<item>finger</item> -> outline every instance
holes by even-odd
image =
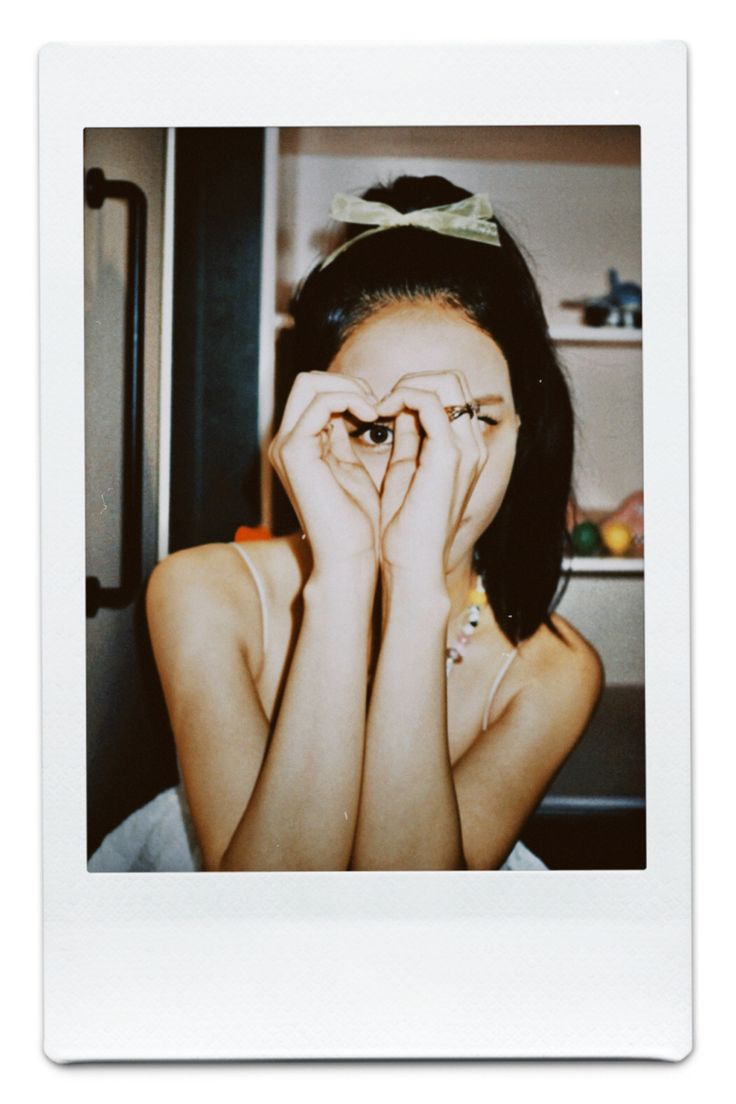
[[[440,381],[448,377],[458,377],[459,381],[464,381],[467,387],[467,381],[463,372],[459,369],[447,369],[443,370],[430,371],[426,370],[415,372],[406,373],[397,379],[395,386],[404,386],[402,385],[414,386],[417,380],[425,379],[429,381]]]
[[[349,423],[346,418],[338,416],[330,419],[329,429],[330,435],[330,451],[337,459],[343,462],[358,462],[349,433]]]
[[[328,372],[330,377],[339,381],[349,381],[348,387],[352,384],[356,384],[369,399],[378,400],[376,396],[367,380],[360,376],[354,376],[346,375],[336,372]]]
[[[297,498],[286,468],[281,460],[280,453],[280,444],[275,438],[272,442],[268,453],[270,461],[283,487],[297,517],[299,526],[302,531],[306,531],[306,527],[304,521]]]
[[[276,474],[284,489],[297,518],[299,527],[302,531],[306,531],[306,528],[299,504],[292,484],[287,471],[281,460],[278,450],[274,447],[272,441],[272,445],[269,451],[269,458]]]
[[[416,462],[419,453],[421,440],[419,431],[419,427],[416,414],[402,409],[396,416],[393,429],[394,433],[389,465],[394,465],[398,462],[407,460]]]
[[[354,393],[328,391],[317,395],[311,401],[291,432],[281,437],[274,458],[279,460],[274,465],[292,503],[299,500],[305,492],[312,498],[330,495],[334,478],[324,461],[329,452],[325,447],[325,428],[332,414],[352,410],[358,418],[369,421],[376,417],[374,409],[367,399]],[[308,463],[316,460],[320,460],[321,464]],[[311,486],[304,487],[305,479]]]
[[[407,386],[430,390],[436,392],[444,405],[454,405],[472,401],[472,393],[464,373],[460,369],[431,372],[427,371],[410,373],[405,374],[396,381],[395,387]]]
[[[460,377],[460,373],[452,371],[439,371],[435,372],[424,371],[403,374],[396,382],[393,390],[403,387],[408,387],[431,391],[437,394],[444,405],[457,404],[465,401],[465,396]]]
[[[463,454],[469,465],[475,465],[479,470],[482,452],[482,436],[477,418],[475,412],[462,414],[450,422],[452,430],[457,436],[463,448]],[[460,370],[449,370],[442,373],[436,373],[437,389],[444,406],[467,405],[474,407],[473,396],[464,373]]]
[[[462,406],[473,401],[470,388],[462,371],[448,370],[440,372],[426,372],[408,373],[400,378],[396,387],[409,386],[430,390],[438,396],[444,408],[452,406]],[[482,466],[483,452],[482,434],[475,415],[464,414],[450,421],[451,430],[460,444],[468,465]],[[403,383],[404,380],[411,380],[410,384]]]
[[[416,472],[421,440],[416,414],[404,410],[399,412],[395,420],[393,446],[381,489],[382,501],[382,528],[386,527],[403,502]]]
[[[474,411],[472,414],[463,414],[450,423],[457,435],[463,451],[463,465],[467,482],[460,507],[460,514],[464,513],[487,457],[487,448],[481,430],[481,426]],[[464,373],[458,369],[447,373],[454,377],[458,389],[463,398],[463,403],[474,405],[472,393]]]
[[[370,447],[361,446],[358,441],[350,438],[347,427],[349,423],[343,418],[337,417],[332,420],[329,444],[329,453],[339,465],[358,467],[368,475],[371,467],[366,462],[372,451]],[[372,485],[374,481],[373,476],[369,475]]]
[[[394,417],[404,408],[417,412],[422,429],[427,436],[433,440],[451,447],[456,447],[446,412],[437,394],[432,391],[402,386],[394,390],[377,404],[376,413],[379,418]]]
[[[326,457],[326,463],[334,477],[353,500],[365,510],[377,516],[378,508],[378,493],[374,483],[361,463],[356,460],[345,462],[339,460],[333,453]]]
[[[317,439],[328,427],[331,417],[349,412],[361,421],[374,422],[377,416],[375,404],[371,403],[367,398],[354,392],[342,391],[330,391],[315,395],[303,412],[289,435],[289,441],[297,440]]]
[[[479,423],[476,414],[471,415],[464,415],[455,421],[463,421],[466,417],[474,438],[478,452],[478,468],[482,467],[485,459],[485,447]],[[453,370],[452,374],[456,379],[463,395],[465,403],[474,405],[474,401],[471,390],[464,373],[460,370]]]
[[[472,457],[474,464],[474,471],[472,471],[465,500],[463,504],[463,511],[467,504],[487,459],[487,446],[482,431],[482,427],[475,412],[471,415],[462,415],[455,423],[467,420],[475,443],[475,450]],[[454,373],[467,403],[474,405],[474,399],[466,378],[463,372],[458,370]]]
[[[360,385],[362,386],[366,394],[375,398],[377,398],[369,383],[363,377],[357,376],[352,377],[350,376],[342,376],[338,373],[332,373],[340,378],[353,379]]]
[[[290,433],[308,405],[319,394],[330,392],[351,392],[371,400],[375,398],[365,380],[358,378],[320,371],[313,371],[298,374],[288,396],[278,433]]]

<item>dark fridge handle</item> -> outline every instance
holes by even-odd
[[[108,198],[121,199],[128,204],[127,279],[125,313],[125,351],[123,468],[122,477],[122,535],[120,585],[113,587],[103,587],[97,577],[88,576],[86,580],[86,610],[88,618],[94,616],[100,608],[121,609],[135,598],[142,581],[143,425],[143,365],[147,202],[144,192],[131,181],[107,180],[101,168],[91,168],[85,175],[85,201],[90,208],[99,209]]]

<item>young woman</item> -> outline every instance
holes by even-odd
[[[342,246],[308,276],[292,303],[298,372],[269,454],[302,526],[293,536],[242,545],[213,544],[172,554],[156,567],[146,593],[150,632],[176,742],[187,809],[173,792],[155,799],[195,868],[220,871],[545,868],[518,840],[522,827],[585,728],[602,688],[602,665],[593,647],[552,609],[558,595],[572,465],[573,420],[568,390],[552,349],[537,289],[520,251],[481,196],[473,196],[439,177],[403,178],[358,197],[336,197],[332,214],[350,224]]]

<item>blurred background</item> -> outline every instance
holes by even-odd
[[[235,537],[257,539],[290,531],[294,521],[266,460],[266,449],[290,383],[288,306],[291,292],[335,235],[327,213],[335,191],[357,192],[401,173],[442,175],[472,192],[487,191],[496,211],[526,251],[572,391],[578,422],[574,501],[569,511],[580,537],[559,611],[595,645],[606,667],[606,689],[587,731],[521,836],[554,869],[641,868],[645,866],[644,613],[642,419],[642,336],[640,317],[617,317],[608,271],[615,269],[621,280],[641,285],[640,133],[636,127],[97,129],[85,131],[85,246],[88,853],[128,814],[177,780],[174,746],[149,644],[143,605],[146,581],[157,561],[176,549]],[[607,518],[634,539],[600,543]],[[590,326],[590,300],[603,301],[609,324]]]

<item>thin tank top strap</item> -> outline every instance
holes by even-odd
[[[243,544],[232,540],[231,545],[236,549],[248,567],[258,592],[260,605],[262,629],[262,651],[264,663],[268,648],[269,639],[268,626],[268,615],[265,590],[262,580],[255,566],[251,557],[247,552]]]
[[[501,682],[517,653],[517,648],[508,653],[504,653],[504,658],[490,688],[483,716],[482,727],[484,731],[487,728],[490,711],[495,695]]]

